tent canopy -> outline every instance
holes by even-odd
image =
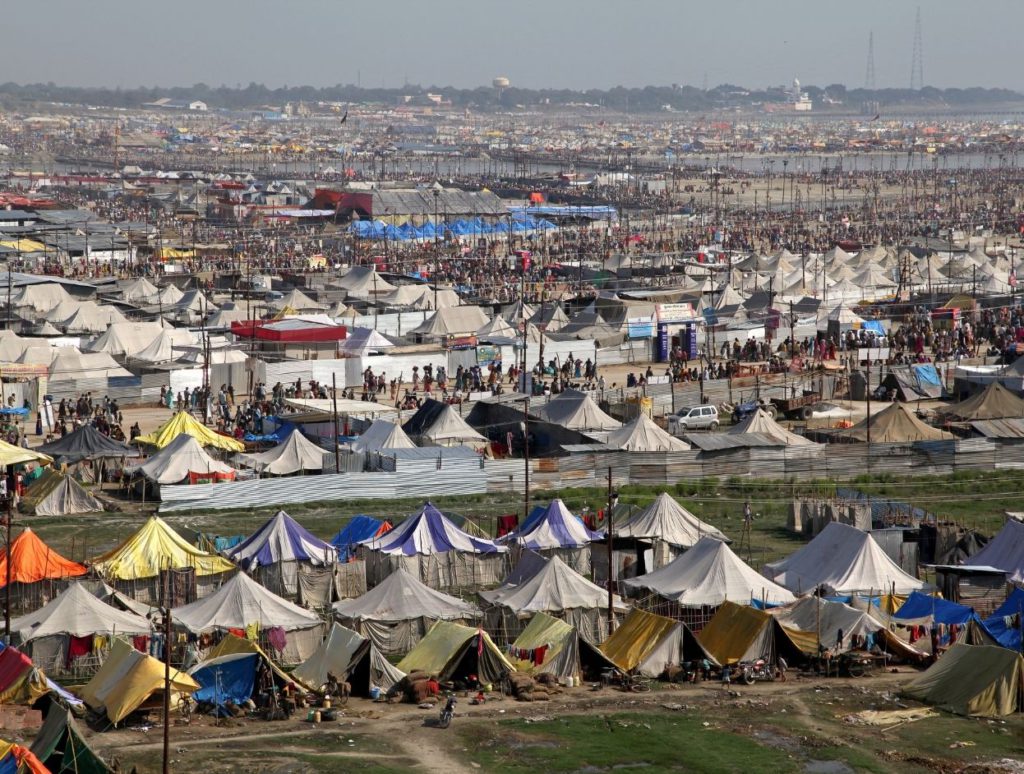
[[[622,424],[602,411],[588,394],[574,389],[568,389],[559,394],[543,405],[537,408],[534,413],[541,419],[563,427],[581,432],[612,431],[620,428]]]
[[[713,663],[717,663],[684,623],[665,617],[634,608],[626,619],[600,647],[600,651],[621,669],[627,672],[637,672],[650,676],[658,676],[668,664],[678,664],[688,660],[698,660],[706,658]]]
[[[88,572],[87,568],[62,556],[45,544],[31,528],[26,528],[12,540],[10,553],[11,559],[11,581],[26,584],[48,579],[60,579],[83,576]],[[8,552],[4,546],[0,551],[0,587],[6,584]]]
[[[157,484],[177,484],[188,478],[190,473],[211,474],[219,474],[223,476],[232,476],[235,471],[230,465],[214,459],[205,451],[198,440],[189,434],[181,433],[138,467],[125,469],[129,473],[139,472],[147,479]]]
[[[185,434],[194,438],[203,446],[212,446],[223,450],[240,452],[245,450],[244,444],[231,437],[219,434],[203,425],[190,414],[184,411],[179,411],[167,422],[154,432],[144,435],[138,436],[135,441],[142,444],[150,444],[160,449],[164,448],[174,441],[179,435]]]
[[[352,681],[353,673],[360,669],[362,660],[366,658],[369,662],[367,691],[360,690],[363,686],[353,686],[353,690],[362,693],[367,693],[369,688],[376,687],[387,693],[405,674],[388,662],[367,638],[335,622],[326,639],[312,656],[294,669],[293,674],[309,685],[320,686],[327,682],[329,673],[340,680]]]
[[[925,588],[926,584],[903,571],[882,549],[869,534],[846,524],[831,522],[810,542],[783,560],[765,565],[761,573],[795,593],[808,593],[821,586],[829,594],[884,593],[906,594]]]
[[[310,628],[322,623],[317,615],[277,596],[243,573],[237,573],[213,594],[173,610],[173,621],[195,634],[232,629],[243,629],[254,623],[259,623],[261,629],[280,627],[287,631]]]
[[[70,475],[50,468],[44,471],[42,475],[30,484],[22,500],[21,508],[29,510],[39,516],[55,516],[59,517],[92,512],[101,512],[105,510],[103,503],[90,493]]]
[[[752,433],[756,433],[776,441],[783,446],[817,446],[813,441],[790,431],[778,424],[768,413],[759,408],[741,422],[725,432],[731,435],[738,435]]]
[[[614,528],[616,537],[646,540],[660,540],[681,548],[689,548],[694,545],[703,537],[713,537],[724,542],[730,541],[726,535],[712,525],[702,521],[683,507],[670,494],[662,492],[647,508],[632,516],[626,523]]]
[[[409,652],[396,667],[407,674],[418,669],[437,676],[442,682],[464,671],[476,674],[482,683],[496,682],[507,673],[515,672],[515,668],[482,629],[469,627],[449,621],[437,621],[413,650]],[[463,663],[468,656],[471,662],[468,666]]]
[[[266,522],[251,536],[228,552],[228,557],[247,571],[281,562],[303,562],[318,566],[330,566],[336,563],[336,550],[333,545],[317,538],[282,510],[278,512]]]
[[[609,434],[605,443],[608,448],[616,450],[644,452],[663,452],[684,451],[690,448],[689,444],[673,436],[661,428],[642,411],[635,419]]]
[[[512,644],[510,649],[513,654],[519,651],[533,651],[542,647],[546,648],[543,661],[539,664],[515,658],[510,659],[518,671],[534,674],[552,674],[558,677],[580,676],[582,659],[597,663],[602,668],[612,668],[616,665],[597,648],[582,638],[576,628],[562,620],[539,611],[531,619],[529,623]]]
[[[18,636],[22,643],[45,637],[63,635],[82,637],[98,634],[107,635],[117,634],[132,635],[150,634],[152,626],[147,618],[128,611],[120,610],[103,602],[78,583],[72,583],[68,588],[40,609],[12,621],[11,628]]]
[[[1003,527],[982,550],[970,557],[965,563],[969,565],[993,567],[1005,572],[1009,581],[1016,583],[1024,583],[1024,523],[1013,518],[1009,518]]]
[[[327,452],[309,440],[300,432],[292,431],[283,442],[264,452],[253,454],[242,455],[242,459],[249,465],[264,475],[288,475],[306,471],[323,471],[324,457]]]
[[[92,567],[100,576],[121,580],[130,580],[157,577],[163,569],[194,568],[197,576],[207,576],[236,570],[235,565],[226,559],[200,550],[186,541],[164,521],[153,515],[139,530],[115,548],[94,560]]]
[[[160,661],[136,650],[124,640],[115,638],[107,659],[90,682],[81,689],[81,696],[89,707],[95,711],[104,713],[111,723],[118,723],[141,706],[155,693],[162,691],[165,685],[164,664]],[[172,668],[170,672],[170,685],[172,692],[190,694],[199,688],[198,684],[186,674]]]
[[[1024,707],[1024,658],[1018,653],[1001,647],[969,645],[957,642],[931,666],[905,685],[902,692],[906,696],[927,703],[956,714],[983,717],[1000,717],[1020,712]]]
[[[861,441],[868,441],[868,429],[870,425],[870,440],[874,443],[891,443],[895,444],[928,441],[955,440],[952,434],[927,425],[918,418],[910,406],[901,402],[895,402],[881,411],[866,418],[849,430],[840,431],[839,435]]]
[[[85,424],[63,437],[39,447],[38,451],[67,463],[103,458],[113,458],[134,456],[138,453],[128,446],[101,433],[91,424]]]
[[[458,528],[434,506],[428,502],[418,514],[406,520],[387,533],[365,544],[369,549],[392,555],[412,556],[417,555],[429,555],[454,551],[478,554],[504,553],[508,549],[489,540],[472,536]]]
[[[990,383],[983,391],[955,404],[939,410],[948,416],[965,421],[1024,417],[1024,400],[1013,393],[997,380]]]
[[[399,567],[379,584],[358,598],[341,600],[333,604],[334,616],[342,620],[355,621],[397,622],[422,618],[442,620],[476,619],[481,612],[474,606],[458,598],[430,588],[405,569]]]
[[[555,498],[542,512],[539,518],[532,519],[520,529],[514,531],[503,537],[503,541],[512,542],[534,551],[563,548],[579,548],[603,537],[601,533],[588,529],[578,517],[570,513],[562,500]]]
[[[724,543],[712,537],[704,537],[691,548],[667,565],[645,575],[621,581],[627,587],[647,589],[684,607],[694,608],[718,606],[727,600],[741,604],[750,604],[756,601],[763,601],[772,604],[785,604],[794,600],[793,593],[768,580],[747,565]]]
[[[337,549],[339,561],[344,562],[348,561],[354,548],[359,544],[372,540],[384,534],[392,528],[391,523],[365,515],[355,515],[329,542]]]
[[[383,419],[375,419],[369,427],[355,440],[350,444],[353,450],[359,452],[369,452],[393,449],[403,449],[416,448],[415,444],[399,424]]]
[[[491,604],[503,606],[520,616],[538,612],[557,613],[575,609],[585,609],[606,608],[608,599],[608,592],[576,572],[556,556],[545,562],[540,570],[520,585],[504,585],[490,591],[480,591],[480,596]],[[627,608],[615,597],[616,607],[622,612]]]

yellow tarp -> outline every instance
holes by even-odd
[[[93,563],[93,568],[103,577],[120,580],[130,580],[156,577],[162,570],[193,567],[197,576],[206,576],[236,570],[235,565],[225,558],[204,552],[191,545],[160,518],[153,516],[134,534],[113,550],[97,558]]]
[[[46,245],[37,241],[29,239],[20,239],[16,240],[0,240],[0,246],[25,253],[40,252],[45,252],[47,249]]]
[[[167,260],[190,259],[195,257],[195,251],[190,249],[164,248],[156,252],[158,259],[166,261]]]
[[[953,713],[968,716],[1001,717],[1024,710],[1024,659],[1019,653],[997,646],[978,646],[956,643],[932,665],[910,681],[902,691],[904,695]]]
[[[50,692],[45,676],[38,668],[30,667],[2,693],[0,693],[0,705],[14,704],[31,706],[40,698]]]
[[[484,646],[488,656],[509,672],[515,671],[515,667],[496,646],[485,631],[448,621],[437,621],[413,650],[408,653],[396,667],[407,674],[413,671],[420,670],[433,675],[444,676],[447,668],[464,652],[464,648],[469,640],[481,631],[484,641]]]
[[[698,636],[700,643],[720,664],[732,664],[742,660],[747,654],[754,641],[763,636],[765,627],[772,623],[771,617],[766,613],[747,606],[743,606],[726,601],[718,610]]]
[[[103,710],[112,723],[117,723],[143,704],[153,693],[163,690],[165,685],[165,666],[161,661],[140,652],[123,640],[115,637],[109,656],[91,681],[81,689],[82,699],[94,710]],[[172,668],[170,672],[170,681],[173,703],[178,694],[190,694],[200,687],[188,674]]]
[[[603,653],[621,669],[628,672],[636,668],[644,659],[676,626],[677,622],[665,617],[634,608],[621,625],[599,648]]]
[[[514,649],[533,650],[547,645],[544,661],[545,666],[556,660],[574,635],[574,628],[566,622],[539,611],[513,643]],[[531,662],[512,658],[511,661],[518,671],[531,673],[544,671],[543,666],[539,667]]]
[[[42,453],[19,447],[0,440],[0,465],[6,466],[31,462],[37,462],[43,465],[51,463],[53,461],[51,457]]]
[[[179,435],[184,433],[193,437],[203,446],[210,446],[226,450],[240,452],[246,448],[242,442],[215,432],[198,421],[189,413],[182,411],[176,413],[171,419],[154,432],[136,438],[136,442],[153,445],[159,448],[163,448],[169,444]]]

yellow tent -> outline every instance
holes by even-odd
[[[37,241],[29,239],[19,239],[15,240],[0,240],[0,246],[24,253],[41,252],[45,252],[47,249],[46,245]]]
[[[124,640],[115,637],[109,656],[91,681],[81,689],[80,694],[87,705],[94,710],[104,712],[112,723],[117,723],[144,704],[148,698],[164,688],[165,667],[162,662],[136,650]],[[199,689],[199,685],[187,674],[172,668],[169,672],[173,703],[179,694],[190,694]]]
[[[161,519],[154,515],[135,533],[116,548],[93,561],[93,569],[105,578],[119,580],[133,580],[157,577],[162,570],[193,567],[197,576],[207,576],[236,570],[235,565],[225,558],[202,551],[190,544]]]
[[[619,628],[603,643],[599,647],[600,651],[624,671],[630,672],[643,662],[645,658],[678,625],[675,620],[634,608]]]
[[[514,665],[506,658],[483,630],[448,621],[438,620],[424,637],[396,667],[407,674],[413,671],[423,671],[436,676],[441,680],[471,673],[476,674],[483,683],[495,682],[505,674],[516,671]],[[478,635],[483,638],[482,649],[476,639]]]
[[[164,261],[169,260],[177,260],[190,259],[195,257],[195,251],[190,249],[163,248],[157,251],[157,258]]]
[[[780,652],[788,658],[799,659],[804,652],[814,652],[815,632],[807,633],[783,628],[774,617],[761,610],[727,601],[718,610],[698,636],[700,644],[722,665],[765,658],[773,662]]]
[[[1024,658],[1017,652],[997,646],[980,646],[956,643],[924,672],[919,674],[903,688],[902,694],[959,715],[987,717],[1000,717],[1024,710]]]
[[[203,446],[210,446],[230,451],[240,452],[246,450],[242,442],[215,432],[198,421],[189,413],[180,410],[171,419],[154,432],[135,438],[137,442],[163,448],[169,444],[179,435],[184,433],[193,437]]]
[[[532,651],[547,646],[543,661],[540,665],[515,658],[510,659],[517,670],[531,674],[549,673],[561,677],[580,677],[585,665],[589,668],[609,668],[616,665],[598,649],[579,636],[577,629],[564,621],[542,612],[537,612],[512,645],[512,651]]]
[[[51,463],[53,461],[51,457],[42,453],[19,447],[0,440],[0,465],[10,465],[21,464],[29,462],[37,462],[43,465]]]

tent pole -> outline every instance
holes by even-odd
[[[607,601],[608,631],[609,637],[614,631],[613,572],[613,510],[616,497],[612,488],[612,467],[609,465],[607,477],[608,493],[606,527],[607,559],[608,564],[607,573],[607,579],[608,597]]]
[[[11,589],[12,567],[13,558],[11,548],[12,521],[13,517],[12,507],[14,491],[9,481],[7,495],[5,533],[6,568],[5,591],[5,641],[6,645],[11,645]]]
[[[169,762],[170,700],[171,687],[170,672],[171,650],[171,612],[168,589],[170,574],[170,568],[164,574],[163,592],[164,600],[164,690],[163,704],[164,724],[163,731],[162,770],[163,774],[170,774]]]

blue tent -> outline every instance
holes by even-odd
[[[344,562],[348,561],[356,545],[364,541],[372,539],[379,533],[385,522],[367,515],[355,515],[329,542],[337,549],[339,561]]]
[[[280,425],[273,432],[259,435],[248,432],[244,435],[245,442],[270,442],[278,444],[288,439],[291,433],[295,431],[296,427],[293,423],[285,421]]]
[[[193,669],[190,674],[201,688],[192,695],[198,701],[211,703],[218,707],[223,706],[228,699],[237,704],[247,701],[253,694],[259,658],[257,653],[243,653],[223,656],[204,662]]]
[[[1024,608],[1024,589],[1015,588],[1001,606],[994,611],[993,615],[984,622],[986,628],[1001,646],[1020,652],[1022,648],[1022,623]]]
[[[898,622],[926,618],[932,619],[935,623],[947,625],[965,625],[970,621],[977,618],[973,608],[936,597],[929,596],[915,591],[910,594],[905,602],[892,617]]]

